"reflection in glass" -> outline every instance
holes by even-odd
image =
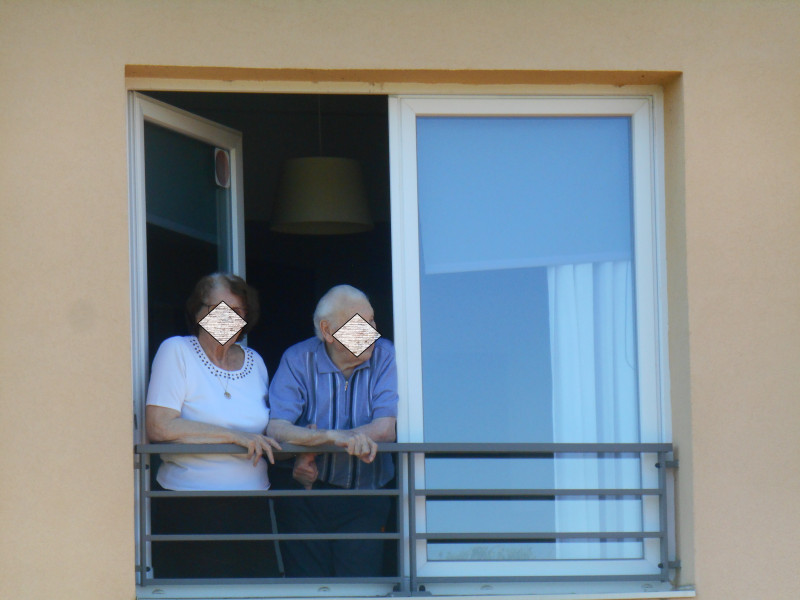
[[[630,120],[622,117],[421,117],[417,119],[424,436],[427,442],[635,442],[639,440],[633,278]],[[482,531],[499,532],[636,531],[641,525],[641,500],[629,497],[556,497],[533,500],[427,500],[426,519],[428,532]],[[640,487],[639,459],[607,460],[597,456],[557,456],[544,459],[427,459],[424,484],[429,488],[472,487],[494,489]],[[639,540],[587,540],[510,543],[428,543],[429,560],[513,560],[551,558],[641,557]]]

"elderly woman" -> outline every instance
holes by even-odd
[[[186,304],[187,321],[192,335],[166,339],[154,358],[146,404],[146,427],[150,442],[203,443],[232,443],[246,448],[247,454],[163,454],[154,487],[169,490],[261,490],[269,488],[266,458],[274,463],[273,451],[281,448],[275,440],[264,435],[269,418],[267,403],[268,376],[265,364],[256,352],[236,342],[257,323],[259,312],[257,293],[238,276],[220,273],[207,276],[198,281]],[[266,498],[197,498],[155,499],[152,508],[152,533],[254,533],[268,531],[269,515]],[[153,544],[154,577],[264,577],[272,547],[266,542],[171,542]],[[223,302],[247,323],[227,340],[205,322],[205,329],[199,322]]]

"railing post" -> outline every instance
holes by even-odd
[[[415,472],[416,453],[410,452],[408,455],[408,477],[409,487],[408,491],[409,505],[409,553],[410,575],[410,591],[413,595],[417,590],[416,553],[416,495]]]
[[[668,518],[667,495],[667,454],[660,450],[657,454],[659,501],[659,530],[661,535],[660,540],[660,561],[659,566],[661,570],[661,580],[666,582],[669,578],[669,558],[668,535]]]
[[[410,594],[410,581],[404,574],[404,568],[406,556],[406,550],[404,542],[404,517],[403,494],[405,478],[405,474],[407,470],[408,453],[400,451],[396,454],[397,458],[397,466],[396,485],[397,489],[396,504],[396,527],[400,537],[397,542],[397,571],[400,582],[398,593],[402,595]]]
[[[139,489],[140,493],[139,512],[139,575],[140,585],[146,585],[148,578],[148,550],[149,542],[146,542],[150,510],[150,501],[147,492],[149,488],[148,484],[150,460],[150,455],[146,454],[138,454],[139,478]]]

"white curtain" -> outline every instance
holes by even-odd
[[[548,267],[554,442],[582,443],[634,443],[639,441],[639,433],[632,270],[630,260],[563,265]],[[556,532],[636,531],[641,529],[641,499],[635,498],[560,496],[555,501]],[[640,486],[639,456],[604,458],[593,455],[557,454],[555,460],[555,483],[557,488],[624,488]],[[556,555],[560,558],[635,558],[641,555],[641,543],[634,541],[616,542],[582,539],[557,542]]]

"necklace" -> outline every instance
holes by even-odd
[[[228,386],[230,382],[230,379],[226,378],[226,382],[224,386],[223,385],[221,379],[216,374],[215,376],[218,381],[223,388],[224,396],[226,399],[230,399],[231,395],[228,391]]]
[[[244,355],[241,368],[237,371],[228,371],[223,368],[212,361],[209,353],[205,350],[197,337],[192,337],[191,341],[199,359],[209,370],[219,383],[223,390],[223,394],[226,399],[230,399],[232,397],[228,389],[230,382],[236,379],[241,379],[247,377],[252,370],[253,362],[252,356],[241,347],[235,345],[235,348],[241,349]],[[224,373],[225,382],[224,385],[218,373]]]

